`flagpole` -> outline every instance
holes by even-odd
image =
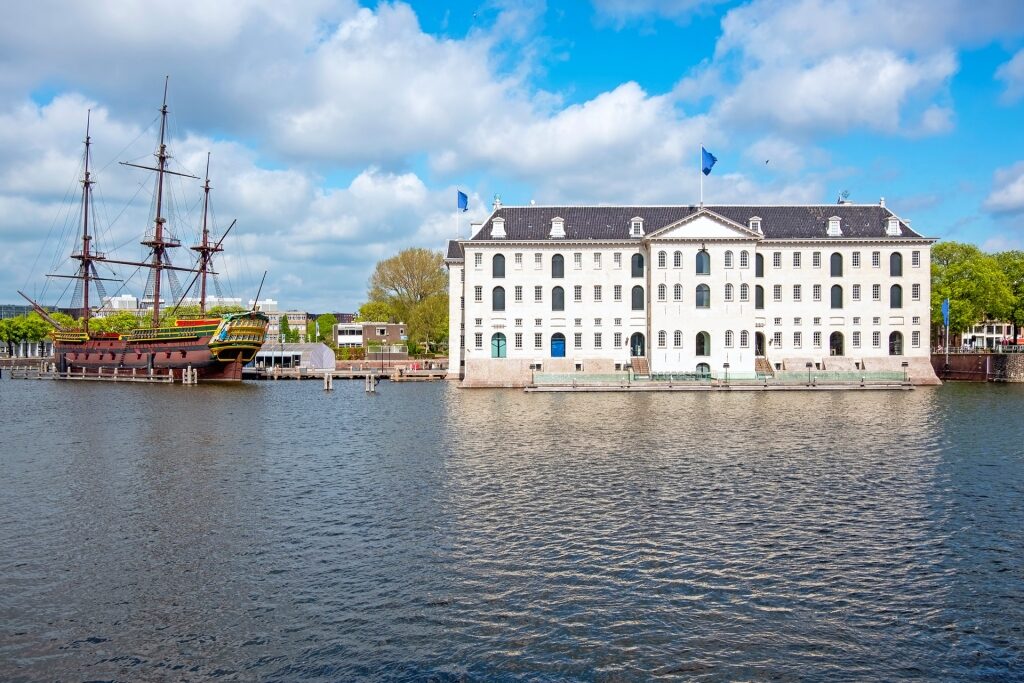
[[[700,208],[703,204],[703,144],[701,141],[700,145],[699,156],[699,163],[698,167],[699,171],[700,197]]]

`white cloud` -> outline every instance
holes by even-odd
[[[593,0],[593,4],[599,17],[609,20],[620,27],[632,21],[645,19],[652,16],[665,18],[681,22],[687,22],[693,15],[703,13],[714,6],[726,2],[726,0]]]
[[[1014,214],[1024,212],[1024,160],[1005,168],[997,169],[994,174],[992,190],[984,203],[984,208],[994,213]]]
[[[1011,104],[1024,97],[1024,49],[1020,49],[1010,60],[999,67],[996,72],[996,78],[1004,82],[1006,88],[1001,98],[1004,103]]]

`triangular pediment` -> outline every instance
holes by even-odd
[[[677,240],[726,239],[733,240],[738,239],[757,240],[762,239],[763,235],[710,210],[702,209],[693,214],[647,235],[649,240]]]

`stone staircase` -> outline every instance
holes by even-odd
[[[771,364],[766,357],[758,356],[755,359],[755,373],[769,377],[774,377],[774,370]]]
[[[646,357],[632,357],[631,362],[633,374],[636,377],[650,377],[650,371],[649,362]]]

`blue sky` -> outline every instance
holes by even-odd
[[[704,186],[705,203],[832,203],[843,190],[856,202],[886,204],[926,236],[973,242],[990,251],[1024,247],[1024,3],[1013,1],[788,0],[741,2],[698,0],[605,0],[549,4],[514,0],[361,4],[350,0],[179,2],[171,6],[125,0],[92,3],[38,2],[9,9],[0,40],[0,288],[12,302],[23,287],[52,303],[68,303],[69,294],[42,277],[61,270],[78,218],[65,200],[78,175],[86,109],[92,108],[99,244],[139,258],[135,235],[146,223],[152,195],[145,179],[115,162],[147,157],[155,143],[153,124],[165,73],[171,76],[172,148],[178,169],[199,174],[210,150],[217,224],[239,219],[221,266],[224,289],[248,298],[266,268],[268,292],[287,308],[351,311],[363,300],[373,263],[409,245],[439,248],[455,233],[455,188],[472,197],[462,224],[485,217],[496,192],[505,203],[693,203],[698,197],[699,146],[702,141],[720,160]],[[171,230],[186,243],[196,233],[198,184],[176,185]],[[138,294],[137,275],[124,287]]]

